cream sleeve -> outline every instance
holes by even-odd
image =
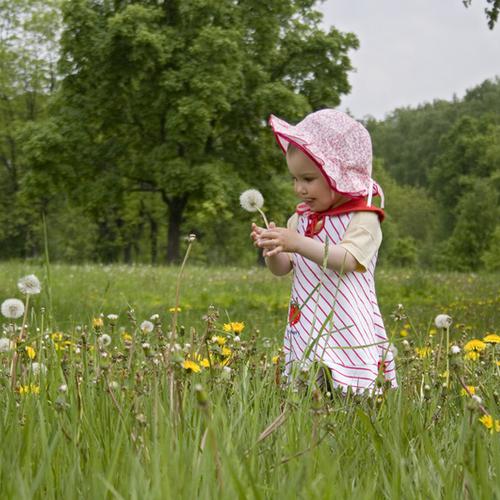
[[[355,212],[346,230],[343,238],[339,244],[352,255],[357,260],[358,264],[356,271],[365,272],[368,267],[371,260],[378,250],[382,241],[382,233],[379,218],[375,212]]]
[[[299,214],[295,213],[288,219],[287,224],[287,228],[293,230],[297,231],[298,223],[298,215]]]

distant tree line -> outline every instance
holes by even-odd
[[[315,0],[234,1],[230,0],[137,1],[67,0],[0,0],[0,258],[43,258],[46,240],[52,260],[118,262],[164,263],[177,262],[185,244],[183,236],[195,232],[199,237],[192,256],[199,262],[219,264],[249,264],[257,258],[248,237],[251,216],[238,207],[239,192],[251,186],[263,191],[268,217],[283,225],[296,203],[282,156],[265,121],[271,112],[295,123],[311,110],[336,106],[350,90],[348,76],[351,66],[347,53],[359,45],[355,34],[322,30]],[[440,101],[413,109],[398,109],[381,122],[369,118],[366,123],[373,135],[376,177],[386,190],[388,216],[381,258],[393,264],[465,269],[497,266],[495,247],[499,242],[497,189],[499,153],[498,137],[499,81],[495,79],[469,91],[463,100]]]

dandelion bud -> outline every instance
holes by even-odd
[[[440,314],[436,316],[435,320],[435,324],[437,328],[448,328],[450,327],[452,323],[452,318],[448,315],[444,314]]]

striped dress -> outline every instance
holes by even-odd
[[[377,255],[373,257],[366,272],[350,272],[341,274],[329,269],[323,272],[322,267],[298,254],[292,254],[293,274],[289,320],[284,337],[285,373],[290,374],[292,363],[298,362],[301,367],[308,366],[312,360],[320,361],[329,367],[335,387],[341,387],[345,392],[349,386],[356,393],[375,389],[375,381],[382,363],[386,381],[390,381],[392,387],[397,387],[395,365],[376,298],[374,277]],[[354,212],[323,217],[323,225],[319,233],[309,236],[324,244],[327,237],[329,245],[338,244],[342,239]],[[307,213],[299,214],[297,231],[304,236],[310,223]]]

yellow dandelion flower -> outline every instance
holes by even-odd
[[[276,365],[277,364],[278,364],[280,357],[279,355],[276,355],[272,357],[272,363]]]
[[[223,357],[229,357],[232,353],[231,349],[227,348],[228,347],[223,347],[221,352]]]
[[[464,349],[467,353],[472,351],[476,352],[480,352],[484,350],[486,348],[486,344],[482,341],[478,339],[472,339],[464,345]]]
[[[18,390],[20,395],[35,394],[39,394],[40,392],[40,387],[34,384],[30,384],[28,385],[20,386]]]
[[[210,362],[208,358],[204,358],[200,361],[200,365],[204,368],[209,368],[210,366]]]
[[[498,366],[500,366],[500,361],[495,361],[495,364]]]
[[[102,328],[104,323],[102,318],[100,317],[95,317],[97,318],[93,318],[92,322],[92,326],[95,328]]]
[[[490,415],[484,415],[478,419],[487,429],[492,429],[493,427],[493,417]]]
[[[132,342],[133,338],[129,333],[125,332],[123,333],[122,334],[122,340],[125,342]]]
[[[31,360],[35,358],[36,354],[36,352],[34,348],[30,346],[26,346],[25,349],[28,356]]]
[[[200,366],[195,362],[191,360],[187,359],[182,363],[183,368],[189,372],[199,373],[201,370]]]
[[[55,332],[51,334],[51,337],[54,342],[59,342],[63,340],[63,334],[60,332]]]
[[[231,322],[223,325],[223,330],[226,332],[233,332],[237,334],[241,333],[245,327],[244,323],[242,322]]]
[[[212,340],[218,344],[219,346],[223,346],[226,342],[228,340],[224,337],[220,336],[214,336]]]
[[[488,334],[483,338],[483,342],[488,343],[500,343],[500,336],[496,334]]]
[[[438,331],[434,328],[431,328],[429,331],[429,335],[432,336],[434,336],[437,332]]]
[[[430,347],[417,347],[416,346],[415,351],[419,358],[423,359],[424,358],[428,357],[431,353],[432,351]]]
[[[407,337],[408,335],[408,330],[407,330],[403,328],[400,332],[400,336],[403,337]]]
[[[175,307],[171,307],[169,308],[169,312],[172,313],[180,312],[182,311],[181,307],[177,307],[179,306]]]
[[[464,356],[465,359],[468,360],[476,361],[478,360],[480,356],[479,352],[473,351],[469,351],[471,352],[467,352]]]
[[[462,396],[473,395],[476,393],[476,390],[474,386],[466,386],[467,388],[467,390],[464,388],[461,389],[461,394]]]

